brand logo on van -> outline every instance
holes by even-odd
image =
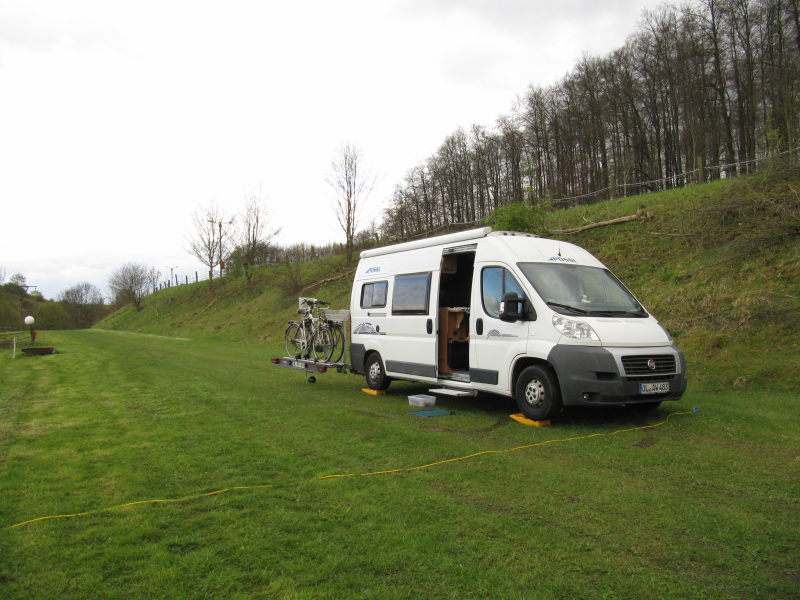
[[[558,256],[553,256],[555,257],[550,257],[548,260],[550,261],[566,263],[577,263],[577,260],[570,258]]]
[[[369,335],[385,335],[385,332],[379,332],[375,326],[368,322],[364,322],[357,325],[352,334]]]
[[[519,337],[513,334],[508,334],[499,332],[499,330],[495,329],[491,329],[487,334],[487,338],[492,337]]]
[[[380,267],[378,266],[373,266],[366,270],[366,274],[375,273],[379,273],[380,271]]]

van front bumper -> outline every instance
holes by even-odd
[[[664,346],[640,348],[614,348],[562,345],[557,345],[552,349],[548,358],[558,377],[564,406],[640,404],[679,399],[685,391],[687,382],[684,354],[674,346]]]

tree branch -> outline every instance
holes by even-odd
[[[553,233],[562,234],[572,234],[577,233],[594,228],[601,227],[628,222],[645,218],[651,215],[640,208],[635,214],[624,216],[579,227],[562,230],[554,230]]]

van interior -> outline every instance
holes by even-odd
[[[469,324],[471,293],[475,255],[474,250],[461,252],[445,249],[441,263],[438,308],[439,325],[438,338],[438,372],[440,377],[469,380]]]

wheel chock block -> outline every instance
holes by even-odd
[[[384,390],[376,390],[368,388],[363,388],[360,390],[364,393],[375,396],[384,395],[386,395],[387,392]]]
[[[510,414],[510,418],[524,425],[530,426],[537,427],[549,426],[551,424],[550,420],[542,420],[538,421],[529,419],[525,417],[522,413],[518,413],[514,414]]]

